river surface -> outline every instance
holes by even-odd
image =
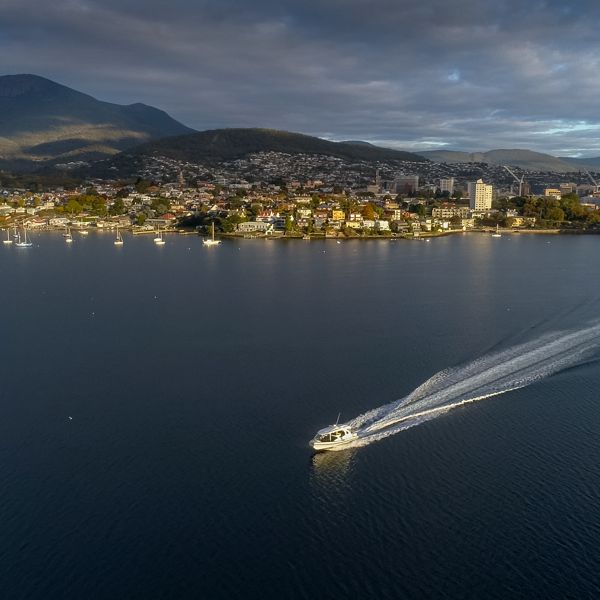
[[[60,234],[34,234],[32,248],[0,247],[0,592],[3,599],[327,599],[331,598],[556,599],[600,598],[600,368],[594,348],[600,304],[600,236],[457,235],[424,242],[227,240],[216,248],[203,248],[197,236],[168,237],[165,247],[154,246],[151,236],[126,237],[124,247],[114,247],[111,234],[90,234],[67,245]],[[425,385],[415,397],[459,400],[484,388],[529,377],[524,387],[461,406],[346,451],[313,456],[307,444],[317,430],[337,420],[372,423],[364,413],[406,397],[436,373],[455,366]]]

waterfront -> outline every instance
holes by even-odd
[[[92,597],[97,598],[326,598],[338,595],[420,598],[586,598],[599,594],[600,520],[599,366],[595,363],[565,371],[534,385],[456,411],[356,451],[312,457],[306,442],[341,413],[347,419],[408,394],[435,372],[558,329],[580,327],[597,317],[600,300],[600,239],[595,236],[451,236],[433,239],[429,244],[380,241],[273,244],[259,241],[226,240],[217,248],[205,249],[198,238],[171,236],[161,249],[144,236],[126,236],[124,248],[115,248],[109,233],[89,235],[67,246],[59,234],[38,234],[31,249],[1,248],[3,357],[0,368],[1,519],[2,523],[0,586],[10,598]]]

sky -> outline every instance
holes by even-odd
[[[497,148],[527,148],[556,155],[600,156],[600,1],[584,0],[253,0],[0,0],[0,74],[31,73],[44,76],[104,100],[124,104],[141,102],[161,108],[185,124],[198,130],[223,127],[266,127],[296,131],[336,140],[364,140],[382,145],[416,151],[435,149],[476,151]]]

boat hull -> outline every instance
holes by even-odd
[[[354,433],[349,436],[345,436],[343,439],[331,442],[325,442],[314,439],[310,441],[310,445],[312,449],[318,452],[325,451],[336,451],[343,450],[349,447],[352,443],[358,439],[358,435]]]

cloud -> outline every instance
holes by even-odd
[[[319,0],[171,0],[55,0],[50,4],[32,0],[4,0],[0,5],[0,70],[5,73],[29,72],[43,75],[102,99],[121,103],[144,102],[164,109],[191,127],[264,126],[304,132],[336,139],[364,139],[396,147],[420,149],[439,146],[468,150],[508,147],[528,148],[558,154],[599,154],[597,102],[600,93],[598,40],[594,25],[600,16],[600,7],[592,2],[489,0]]]

